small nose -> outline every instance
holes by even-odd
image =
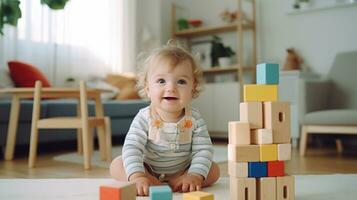
[[[166,91],[172,93],[174,93],[176,90],[176,85],[173,83],[168,83],[166,87]]]

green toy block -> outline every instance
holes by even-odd
[[[258,64],[256,68],[257,72],[256,73],[256,78],[257,84],[279,84],[279,64],[265,63],[261,63],[263,64]]]
[[[163,185],[161,186],[150,186],[149,191],[150,200],[172,200],[172,196],[173,196],[171,188],[167,185]]]

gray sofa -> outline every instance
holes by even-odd
[[[148,102],[141,100],[129,100],[121,101],[111,100],[109,101],[103,101],[104,113],[107,116],[111,118],[111,124],[112,136],[124,138],[136,113],[142,108],[148,105]],[[76,111],[77,101],[68,99],[57,99],[53,100],[43,100],[41,106],[41,116],[44,117],[69,116],[76,116]],[[32,114],[32,100],[22,100],[20,110],[16,141],[16,145],[29,145]],[[76,141],[76,130],[66,129],[62,130],[56,129],[47,129],[43,130],[40,130],[39,143],[61,142],[68,141]],[[11,103],[11,100],[0,100],[0,147],[4,149],[6,142],[7,129],[9,120]],[[89,102],[89,114],[94,116],[94,102]],[[48,133],[50,134],[40,134],[44,132]]]

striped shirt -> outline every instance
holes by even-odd
[[[186,134],[189,134],[188,137],[182,137],[182,132],[179,127],[185,117],[176,123],[171,123],[163,122],[160,128],[160,140],[155,140],[149,137],[149,130],[152,130],[150,110],[150,106],[149,106],[140,110],[134,119],[125,140],[122,153],[125,171],[128,179],[133,173],[140,172],[145,172],[144,162],[149,166],[154,173],[159,174],[172,174],[183,171],[188,168],[188,173],[194,173],[199,174],[206,178],[211,166],[213,154],[213,147],[207,129],[205,122],[201,117],[198,111],[194,109],[191,109],[192,126]]]

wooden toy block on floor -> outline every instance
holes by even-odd
[[[267,163],[265,162],[248,162],[248,177],[253,177],[257,178],[262,177],[267,177]]]
[[[228,132],[229,140],[229,144],[237,145],[246,144],[250,144],[250,126],[248,122],[232,121],[230,121],[228,125]]]
[[[233,177],[248,177],[248,162],[237,162],[229,161],[228,164],[228,174]]]
[[[196,192],[184,193],[183,196],[183,200],[214,200],[214,195],[211,193],[204,192],[200,191],[194,191]]]
[[[257,192],[257,200],[276,200],[276,178],[270,177],[262,177],[264,178],[259,178],[256,180],[257,182],[256,188]]]
[[[172,196],[173,196],[171,188],[167,185],[162,185],[158,186],[150,186],[149,190],[149,194],[150,200],[172,200]]]
[[[271,161],[267,162],[267,176],[270,177],[284,176],[285,175],[284,162],[285,161]]]
[[[276,188],[277,198],[275,199],[280,200],[294,200],[295,198],[295,181],[293,176],[286,176],[282,177],[276,177],[276,184],[277,186]]]
[[[263,64],[258,64],[256,68],[257,71],[256,76],[256,80],[257,84],[279,84],[279,66],[278,64],[266,63],[261,63]]]
[[[230,177],[230,200],[256,200],[256,179],[254,178],[238,178]]]
[[[273,136],[272,131],[271,129],[255,129],[251,131],[251,144],[272,144],[273,140]]]
[[[260,145],[260,161],[274,161],[278,160],[277,145],[275,144],[262,144],[264,145]]]
[[[228,144],[228,160],[230,161],[239,162],[258,161],[260,160],[260,149],[259,145],[238,145],[240,146]]]
[[[264,118],[264,128],[271,129],[273,130],[273,143],[290,143],[290,104],[287,102],[264,102],[263,104]]]
[[[277,144],[278,158],[278,160],[283,161],[287,160],[291,160],[291,144],[289,143],[285,144]]]
[[[240,115],[240,121],[245,122],[249,122],[251,130],[252,129],[264,128],[263,127],[263,107],[261,102],[244,102],[240,103],[240,111],[239,109]]]
[[[251,84],[247,84],[245,85],[244,86],[244,92],[243,90],[244,96],[244,102],[262,102],[269,101],[267,102],[273,101],[277,101],[278,99],[278,85],[259,85]]]
[[[100,200],[135,200],[136,198],[136,185],[132,183],[124,182],[118,182],[116,181],[109,184],[100,186]]]

